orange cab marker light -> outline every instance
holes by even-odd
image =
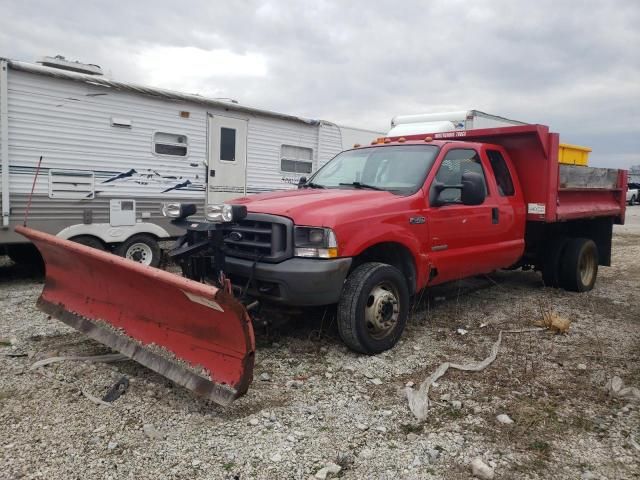
[[[387,143],[391,143],[391,139],[389,138],[385,138],[384,141],[385,145]]]
[[[430,142],[434,139],[430,136],[426,136],[428,137],[425,137],[424,141],[426,142]]]
[[[404,137],[400,137],[397,141],[401,143],[405,142],[406,140],[406,138]]]
[[[375,145],[379,142],[377,140],[373,140],[371,143],[371,145]]]
[[[362,145],[358,143],[357,143],[353,145],[353,148],[358,148]]]
[[[384,137],[380,137],[378,138],[377,139],[377,143],[379,144],[384,143],[385,140]]]

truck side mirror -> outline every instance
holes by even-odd
[[[298,185],[298,189],[303,188],[303,187],[307,182],[307,177],[305,176],[303,176],[299,178]]]
[[[464,205],[479,205],[483,203],[486,197],[485,184],[483,177],[479,173],[473,172],[465,172],[462,176],[462,183],[461,200]]]
[[[434,207],[438,207],[453,203],[459,203],[450,195],[444,197],[443,192],[452,189],[462,190],[462,184],[455,185],[451,185],[435,180],[431,187],[429,197],[429,201],[430,205]]]

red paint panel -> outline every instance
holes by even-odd
[[[559,195],[559,204],[557,208],[557,218],[559,221],[583,218],[605,216],[618,216],[623,214],[625,206],[624,201],[621,206],[618,197],[620,196],[618,190],[577,189],[575,190],[560,190]]]
[[[569,204],[565,204],[565,193],[559,189],[558,181],[559,167],[558,161],[559,133],[549,132],[549,127],[542,125],[524,125],[518,126],[450,132],[428,133],[406,136],[406,143],[422,142],[427,135],[434,138],[433,144],[440,144],[444,140],[451,142],[465,142],[480,149],[482,143],[488,148],[503,147],[507,153],[516,172],[522,190],[525,207],[529,204],[545,204],[545,214],[534,214],[526,213],[527,221],[538,221],[553,222],[570,219],[585,218],[607,215],[615,216],[617,222],[624,223],[625,204],[624,197],[613,190],[608,190],[605,196],[599,190],[592,190],[593,194],[584,204],[580,205],[569,200]],[[626,189],[626,171],[620,170],[618,184],[619,189]],[[395,136],[389,145],[394,145]],[[612,207],[612,201],[617,205]]]
[[[94,321],[104,321],[144,345],[157,344],[193,366],[200,366],[209,371],[212,382],[231,386],[243,394],[251,381],[255,347],[252,323],[244,307],[231,296],[221,290],[156,269],[41,232],[18,226],[15,230],[31,240],[41,252],[46,264],[46,281],[41,297],[44,301],[61,306],[66,310]]]

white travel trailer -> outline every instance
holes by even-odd
[[[343,127],[327,121],[309,119],[253,108],[228,101],[116,81],[103,76],[100,67],[67,61],[61,57],[46,57],[37,64],[0,58],[0,164],[1,206],[0,245],[13,259],[21,260],[30,245],[11,228],[23,222],[39,159],[43,157],[33,194],[29,215],[29,225],[40,230],[110,251],[154,266],[159,260],[158,240],[172,237],[179,233],[161,214],[162,203],[171,201],[194,202],[202,213],[205,202],[216,203],[246,194],[295,187],[300,177],[311,173],[341,151],[379,136],[380,132]]]
[[[516,125],[523,125],[526,123],[486,113],[476,110],[465,110],[459,111],[426,114],[408,115],[399,115],[394,117],[391,121],[391,128],[387,136],[397,136],[417,134],[428,132],[433,133],[446,131],[465,130],[500,127]]]

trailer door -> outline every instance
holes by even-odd
[[[209,151],[207,200],[208,204],[221,203],[234,198],[240,197],[246,194],[246,153],[247,121],[242,119],[215,115],[209,118]]]

